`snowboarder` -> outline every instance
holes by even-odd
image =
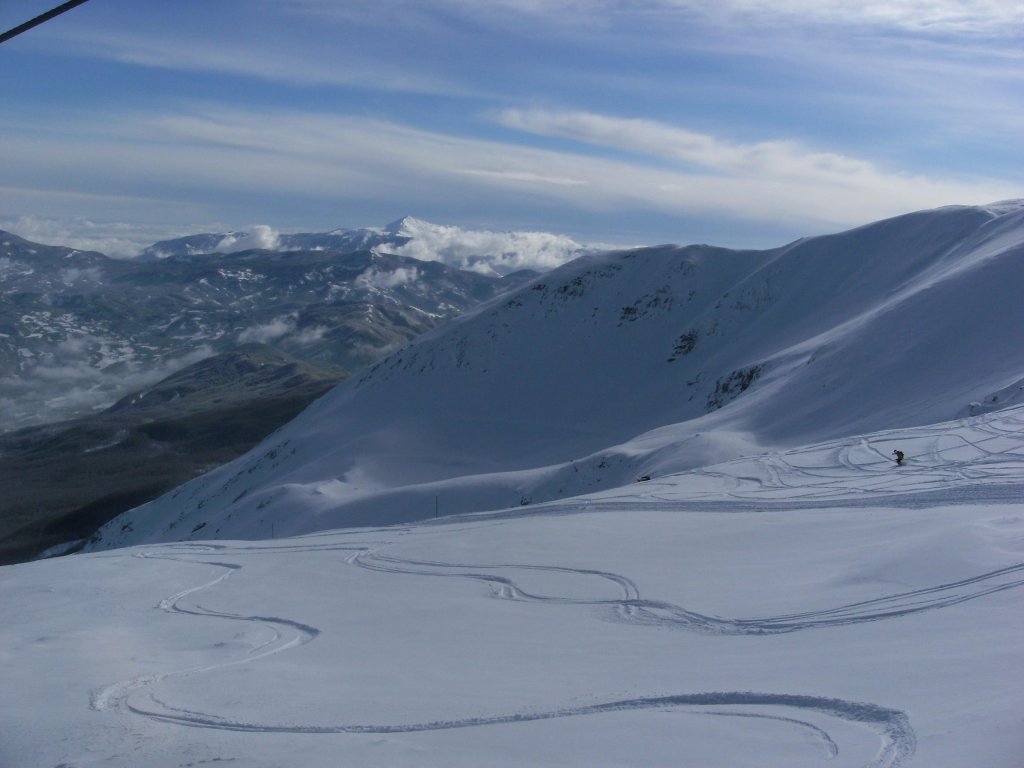
[[[897,465],[902,465],[904,458],[904,453],[899,450],[893,450],[893,454],[896,458]]]

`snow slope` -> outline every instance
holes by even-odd
[[[1024,610],[1024,405],[949,422],[838,439],[718,464],[569,500],[392,527],[337,530],[288,539],[157,544],[0,568],[0,766],[109,766],[383,767],[580,766],[830,768],[1018,768],[1024,755]],[[898,468],[887,457],[895,445],[907,451],[910,463]]]
[[[927,425],[1021,401],[1024,392],[1024,305],[1018,294],[1024,279],[1024,201],[983,207],[953,207],[917,213],[767,251],[739,252],[705,246],[651,248],[582,257],[424,337],[328,394],[246,456],[110,523],[93,548],[194,538],[266,538],[350,525],[375,525],[542,502],[632,482],[639,475],[661,476],[742,456],[878,430]]]

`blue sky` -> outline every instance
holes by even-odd
[[[370,2],[315,0],[93,0],[0,46],[0,227],[43,241],[92,244],[116,253],[173,234],[268,225],[283,232],[380,225],[404,215],[470,228],[553,231],[590,243],[706,242],[733,247],[767,247],[913,210],[951,204],[977,204],[1024,195],[1024,7],[1018,0],[848,2],[844,0],[374,0]],[[56,0],[3,0],[0,27],[12,27],[56,5]]]

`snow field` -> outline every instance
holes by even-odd
[[[773,483],[753,484],[743,461],[559,503],[403,526],[330,532],[276,541],[168,543],[3,568],[5,679],[0,718],[13,726],[3,742],[10,765],[39,754],[40,764],[177,766],[219,759],[247,765],[628,766],[1016,766],[1022,753],[1021,634],[1024,630],[1024,504],[982,491],[1012,491],[994,456],[1013,463],[1022,440],[1005,431],[996,442],[1007,449],[963,455],[960,448],[1014,412],[949,426],[940,441],[929,428],[902,434],[902,445],[954,445],[948,466],[936,450],[928,478],[877,487],[875,472],[840,463],[844,494],[832,472],[821,484],[822,468],[835,465],[836,443],[770,456]],[[704,495],[712,477],[721,488],[713,502],[686,497],[693,478]],[[862,440],[850,440],[845,454],[875,461]]]

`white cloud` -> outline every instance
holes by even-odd
[[[792,140],[775,140],[753,143],[732,142],[657,121],[614,117],[583,112],[540,110],[506,110],[496,117],[504,125],[535,134],[567,138],[592,146],[604,147],[667,161],[671,164],[653,170],[646,164],[628,164],[625,174],[614,180],[624,198],[633,193],[647,198],[651,203],[749,218],[782,217],[795,220],[804,215],[822,222],[847,223],[870,220],[916,208],[926,208],[955,203],[982,203],[1001,198],[1019,196],[1019,189],[1011,183],[985,179],[944,179],[887,170],[865,159],[810,148]],[[651,186],[646,193],[640,188],[644,181]]]
[[[483,189],[554,199],[578,209],[601,210],[652,208],[674,214],[709,212],[748,219],[858,223],[908,210],[960,202],[984,202],[1018,195],[1016,186],[995,180],[934,179],[885,170],[863,160],[834,153],[805,149],[795,142],[777,141],[740,145],[651,121],[633,121],[590,115],[578,127],[580,140],[609,144],[609,131],[624,130],[622,145],[656,150],[660,139],[667,141],[665,152],[700,166],[697,170],[632,162],[427,132],[387,122],[346,117],[284,113],[257,115],[240,112],[213,118],[167,118],[157,123],[166,134],[218,146],[219,151],[208,158],[213,165],[230,165],[230,174],[246,174],[248,158],[224,149],[261,151],[262,168],[253,169],[262,184],[267,166],[273,166],[280,185],[337,196],[340,184],[357,185],[358,195],[388,199],[404,190],[418,189],[436,199],[441,194],[474,201],[479,193],[466,180],[475,177]],[[525,113],[535,130],[560,130],[561,113]],[[525,181],[531,177],[575,179],[581,183],[571,186]],[[198,160],[179,159],[201,173]],[[482,169],[494,171],[484,176],[468,173]]]
[[[414,71],[379,56],[372,57],[356,53],[346,46],[331,45],[331,40],[317,42],[314,35],[306,34],[298,45],[286,36],[275,37],[275,46],[254,45],[244,39],[221,35],[209,36],[193,28],[188,36],[148,34],[144,36],[103,30],[70,28],[61,34],[60,40],[66,50],[98,58],[159,69],[239,75],[287,84],[361,88],[394,92],[454,96],[466,96],[471,92],[451,80],[431,75],[424,70]],[[273,12],[264,18],[268,24],[282,22]]]
[[[979,204],[1020,196],[1020,186],[999,179],[928,176],[894,170],[852,155],[813,148],[780,138],[745,144],[661,122],[557,110],[505,111],[498,116],[505,124],[528,133],[559,136],[580,142],[580,147],[555,150],[415,129],[391,122],[340,115],[198,108],[190,112],[158,116],[120,115],[116,121],[118,136],[92,143],[61,166],[61,171],[118,185],[164,185],[193,190],[196,197],[223,198],[245,190],[266,190],[266,178],[273,178],[275,196],[338,205],[424,205],[455,210],[485,201],[492,211],[505,206],[529,206],[548,215],[557,210],[628,217],[639,211],[677,217],[732,219],[742,223],[765,222],[801,235],[865,222],[912,210],[956,203]],[[37,169],[56,163],[53,150],[64,140],[44,133],[23,141],[17,137],[3,144],[0,160]],[[619,156],[599,156],[593,147],[615,149]],[[550,179],[574,180],[572,184],[549,183]]]
[[[486,4],[473,0],[435,0],[425,3],[414,0],[379,0],[370,7],[352,8],[331,0],[300,0],[290,5],[306,13],[341,23],[369,25],[387,20],[394,24],[423,27],[427,13],[461,14],[496,25],[507,25],[512,18],[521,17],[525,22],[555,24],[566,27],[582,25],[612,29],[615,21],[631,16],[646,19],[655,29],[675,20],[684,23],[701,17],[730,22],[747,21],[753,22],[871,26],[920,33],[972,33],[1012,37],[1024,21],[1024,5],[1017,0],[863,0],[857,3],[846,0],[654,0],[633,0],[628,3],[612,0],[489,0]]]
[[[113,340],[100,336],[84,334],[65,339],[37,359],[31,360],[23,371],[0,376],[0,430],[56,421],[93,412],[106,407],[130,392],[144,388],[163,379],[181,369],[213,354],[210,346],[202,345],[182,355],[153,362],[136,359]],[[120,357],[114,371],[105,371],[115,357]]]
[[[249,228],[248,232],[235,235],[228,235],[220,241],[215,248],[216,252],[231,253],[254,249],[277,250],[280,244],[280,237],[278,232],[266,225],[256,225]]]
[[[461,172],[471,175],[487,177],[506,181],[549,184],[560,186],[583,186],[587,184],[585,180],[560,177],[555,177],[527,171],[506,171],[479,169],[473,168],[464,170]]]
[[[1024,20],[1024,5],[1016,0],[865,0],[858,2],[843,0],[720,0],[714,4],[693,0],[665,0],[658,5],[714,14],[753,17],[781,22],[813,22],[832,25],[866,25],[918,33],[973,33],[998,36],[1015,36]]]
[[[768,141],[750,144],[731,143],[708,135],[650,120],[618,118],[583,112],[532,110],[507,110],[498,115],[497,120],[506,126],[536,134],[564,137],[585,143],[629,151],[712,171],[737,175],[757,174],[830,183],[847,183],[854,177],[878,172],[870,163],[838,154],[812,150],[792,141]]]
[[[436,4],[477,16],[518,14],[530,18],[542,17],[550,22],[599,24],[603,21],[630,16],[645,17],[655,26],[672,21],[674,16],[685,14],[684,22],[699,17],[735,22],[751,21],[787,24],[869,25],[876,27],[920,33],[973,33],[1009,37],[1016,36],[1024,18],[1024,5],[1018,0],[862,0],[856,3],[845,0],[670,0],[641,0],[624,4],[615,0],[574,0],[568,3],[554,0],[492,0],[484,5],[471,0],[448,0]],[[406,5],[400,0],[389,5]]]
[[[77,283],[101,283],[103,274],[101,269],[97,267],[91,268],[69,268],[61,270],[60,277],[61,281],[67,286],[71,286]]]
[[[544,271],[558,266],[578,256],[584,247],[567,237],[543,232],[494,232],[483,230],[467,230],[452,226],[438,225],[406,218],[401,234],[412,238],[408,243],[392,250],[398,254],[426,261],[439,261],[458,268],[488,273],[504,274],[526,268]]]
[[[240,332],[237,339],[241,343],[268,343],[295,331],[296,323],[294,316],[281,316],[268,323],[254,326]]]
[[[297,333],[293,334],[290,340],[296,344],[302,346],[306,346],[318,342],[324,338],[328,330],[325,326],[316,326],[304,329]]]
[[[391,289],[414,282],[419,279],[419,272],[415,267],[409,268],[399,268],[392,270],[382,270],[375,267],[369,267],[355,279],[356,286],[374,289]]]

